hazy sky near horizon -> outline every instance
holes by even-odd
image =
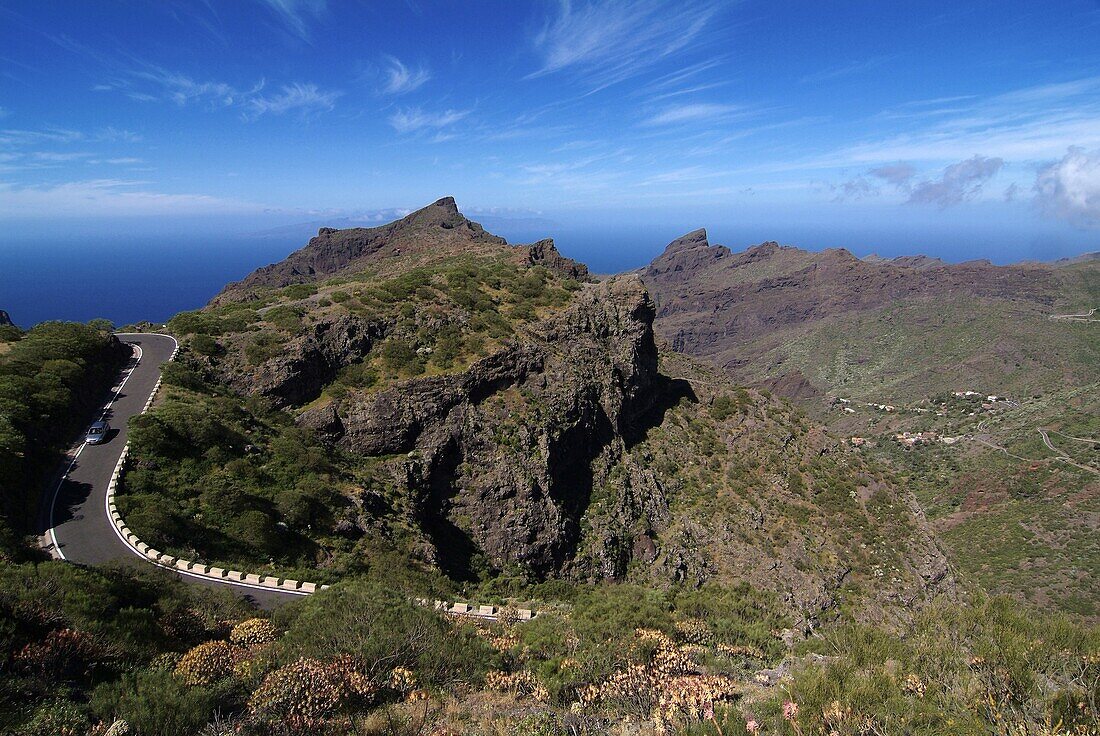
[[[359,2],[327,0],[0,1],[0,222],[8,238],[140,231],[144,228],[205,229],[235,221],[241,230],[419,206],[452,193],[466,212],[544,218],[573,227],[742,225],[754,232],[887,233],[886,238],[950,243],[951,235],[989,244],[974,254],[997,258],[998,248],[1038,258],[1100,249],[1100,4],[1093,0],[1038,2],[782,2],[702,0],[613,2]]]

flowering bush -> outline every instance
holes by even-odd
[[[230,641],[234,644],[245,647],[257,646],[274,642],[277,637],[277,630],[273,623],[266,619],[252,618],[241,622],[234,626],[230,634]]]
[[[636,649],[640,650],[642,645],[656,646],[648,662],[633,662],[614,672],[601,683],[579,688],[573,710],[581,712],[602,703],[620,707],[640,717],[653,719],[658,728],[665,730],[710,716],[716,703],[727,701],[740,692],[733,679],[725,676],[700,674],[698,666],[690,655],[699,646],[694,644],[678,647],[672,638],[660,631],[651,629],[636,629],[635,634]]]
[[[684,642],[704,645],[713,642],[713,634],[705,620],[693,618],[676,622],[675,629],[678,636]]]
[[[105,654],[90,634],[67,628],[48,632],[41,641],[28,643],[16,654],[14,664],[17,669],[31,672],[41,677],[57,677],[70,680],[87,676],[95,666],[104,659]]]
[[[540,702],[547,702],[550,698],[548,690],[530,671],[524,670],[512,673],[507,673],[499,671],[492,671],[487,674],[485,680],[486,687],[497,692],[510,692],[520,696],[529,696]]]
[[[249,710],[255,716],[267,719],[281,719],[294,730],[304,730],[322,725],[327,718],[337,713],[355,694],[356,685],[345,663],[327,664],[317,660],[303,658],[269,673],[249,700]]]
[[[207,685],[227,677],[233,674],[236,655],[234,647],[225,641],[209,641],[194,647],[181,657],[175,668],[175,675],[188,685]]]
[[[732,678],[721,675],[693,675],[674,678],[663,686],[653,717],[658,731],[664,733],[694,721],[714,718],[714,708],[716,703],[727,702],[741,693],[741,689]]]
[[[414,690],[417,686],[417,679],[414,672],[404,667],[396,667],[391,672],[388,680],[388,684],[390,688],[400,693],[404,694]]]

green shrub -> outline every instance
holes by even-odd
[[[208,335],[199,333],[194,335],[189,343],[190,347],[198,353],[207,356],[214,356],[222,353],[221,348],[217,341],[212,337]]]
[[[188,687],[168,671],[145,670],[132,674],[126,674],[121,680],[100,686],[91,694],[91,709],[101,718],[110,722],[116,719],[124,719],[136,734],[154,736],[194,736],[213,716],[219,704],[219,691],[204,687]]]
[[[317,293],[318,289],[316,285],[310,284],[295,284],[282,289],[280,293],[283,297],[293,300],[299,300],[307,298]]]
[[[263,314],[263,320],[268,323],[274,325],[280,329],[295,333],[302,327],[302,322],[303,310],[283,305],[271,308]]]
[[[615,584],[596,587],[580,594],[574,603],[573,624],[577,633],[583,640],[596,643],[629,639],[639,627],[668,631],[672,630],[672,607],[664,593],[633,585]]]
[[[433,610],[415,604],[404,594],[370,581],[348,580],[315,595],[297,605],[276,611],[276,622],[287,631],[278,644],[279,661],[289,663],[303,657],[325,659],[347,653],[361,662],[370,672],[382,675],[396,666],[404,666],[414,671],[421,683],[432,686],[443,686],[461,682],[478,682],[496,663],[496,653],[465,627],[458,628]]]
[[[398,338],[391,338],[384,343],[380,349],[380,357],[387,370],[394,375],[417,375],[423,372],[424,365],[422,360],[410,343]]]
[[[271,333],[265,332],[256,335],[245,347],[244,353],[247,362],[251,365],[259,365],[282,353],[283,343],[279,337]]]

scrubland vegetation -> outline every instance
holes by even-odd
[[[535,620],[520,623],[506,606],[495,623],[449,617],[412,602],[408,591],[422,580],[367,574],[273,613],[255,612],[229,593],[189,587],[158,572],[78,569],[58,562],[1,566],[0,734],[105,734],[122,719],[132,734],[178,736],[229,734],[604,734],[1095,734],[1100,694],[1100,632],[1060,616],[1038,617],[1009,600],[977,598],[969,603],[931,606],[904,630],[846,624],[826,628],[791,649],[780,639],[788,622],[773,597],[742,586],[656,591],[631,585],[563,586]]]

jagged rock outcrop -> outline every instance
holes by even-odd
[[[10,317],[6,311],[0,310],[0,326],[8,325],[12,325],[13,323],[10,318]]]
[[[552,239],[544,239],[527,246],[529,253],[528,260],[531,265],[543,266],[562,276],[579,281],[588,281],[592,278],[586,265],[562,256],[558,251]]]
[[[250,369],[224,363],[216,363],[218,371],[228,385],[238,392],[255,394],[269,399],[275,406],[282,407],[307,403],[317,397],[325,386],[332,381],[340,369],[362,358],[377,342],[385,337],[388,327],[385,322],[346,315],[330,320],[324,320],[312,325],[308,331],[294,337],[282,347],[278,355]]]
[[[469,564],[470,549],[479,549],[499,568],[516,565],[540,576],[559,569],[572,557],[579,535],[579,522],[588,505],[594,483],[622,453],[626,436],[657,399],[657,355],[652,332],[653,305],[637,277],[589,287],[560,315],[534,327],[531,335],[480,361],[460,375],[407,380],[380,392],[349,396],[334,405],[313,408],[300,415],[300,423],[322,429],[329,439],[347,450],[371,456],[408,453],[395,473],[415,502],[413,513],[435,542],[435,560],[452,571]]]
[[[406,551],[463,580],[493,572],[586,580],[628,580],[656,587],[746,580],[778,593],[808,626],[835,607],[841,585],[876,583],[873,566],[897,559],[894,579],[871,595],[884,602],[910,602],[943,585],[934,541],[926,552],[925,525],[887,524],[870,505],[902,499],[903,489],[867,490],[857,478],[882,477],[820,430],[807,431],[782,402],[737,387],[682,357],[683,364],[661,373],[653,328],[658,309],[638,274],[588,284],[587,268],[561,256],[550,239],[514,247],[467,221],[447,198],[386,227],[322,232],[286,262],[262,270],[222,294],[230,302],[256,289],[341,276],[337,283],[265,295],[264,306],[209,310],[218,315],[246,315],[251,322],[206,341],[199,361],[234,389],[297,412],[297,420],[357,467],[340,489],[331,532],[352,539],[400,540]],[[676,283],[738,257],[764,263],[784,250],[772,243],[737,257],[725,248],[711,248],[701,229],[672,243],[652,271]],[[804,377],[791,373],[787,383],[813,390]]]

